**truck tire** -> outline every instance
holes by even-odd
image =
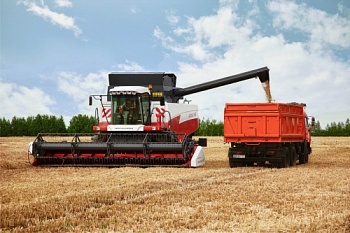
[[[294,145],[290,147],[290,166],[295,166],[296,164],[297,157],[296,150],[294,146]]]
[[[303,154],[302,152],[299,156],[299,164],[305,164],[306,163],[305,158],[304,152]]]
[[[230,157],[229,160],[229,164],[230,168],[233,168],[234,166],[234,162]]]
[[[303,147],[303,150],[299,156],[299,164],[306,164],[308,161],[308,152],[309,154],[306,142]]]
[[[281,157],[281,162],[280,160],[278,168],[285,168],[289,167],[290,163],[290,153],[288,147],[284,147],[282,148]]]
[[[305,148],[305,153],[304,151],[305,155],[305,163],[308,163],[309,157],[309,150],[307,145]]]
[[[236,161],[231,158],[229,158],[229,162],[230,168],[239,167],[243,167],[244,165],[244,163],[240,161]]]
[[[245,165],[248,166],[254,166],[254,162],[246,162]]]

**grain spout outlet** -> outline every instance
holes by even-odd
[[[270,87],[270,82],[271,81],[267,80],[263,82],[262,81],[262,85],[265,92],[268,103],[271,103],[272,101],[272,97]]]

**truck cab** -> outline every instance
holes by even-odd
[[[311,144],[312,140],[311,133],[311,129],[314,129],[315,125],[315,117],[310,117],[309,118],[305,112],[304,111],[305,123],[305,141],[307,142],[308,146],[309,153],[313,152],[312,151]],[[311,118],[311,122],[310,123],[310,118]]]

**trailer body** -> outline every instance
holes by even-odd
[[[288,104],[284,103],[226,103],[224,113],[224,141],[231,144],[228,155],[231,167],[243,166],[256,164],[271,164],[277,167],[285,167],[294,166],[298,160],[300,164],[307,163],[309,155],[311,152],[311,143],[310,128],[308,122],[308,117],[304,110],[305,104],[292,103]]]

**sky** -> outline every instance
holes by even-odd
[[[297,102],[305,103],[308,115],[313,116],[320,122],[323,128],[332,122],[345,122],[350,115],[350,1],[310,0],[306,1],[296,0],[219,0],[176,0],[98,0],[1,0],[0,95],[0,118],[25,117],[41,114],[61,116],[68,122],[75,115],[81,114],[94,115],[94,108],[88,105],[88,96],[92,94],[106,94],[109,72],[169,72],[177,74],[177,87],[186,87],[267,66],[270,71],[270,80],[271,92],[274,102],[282,103]],[[222,121],[225,103],[266,102],[265,92],[257,78],[186,96],[187,99],[198,105],[200,118]]]

